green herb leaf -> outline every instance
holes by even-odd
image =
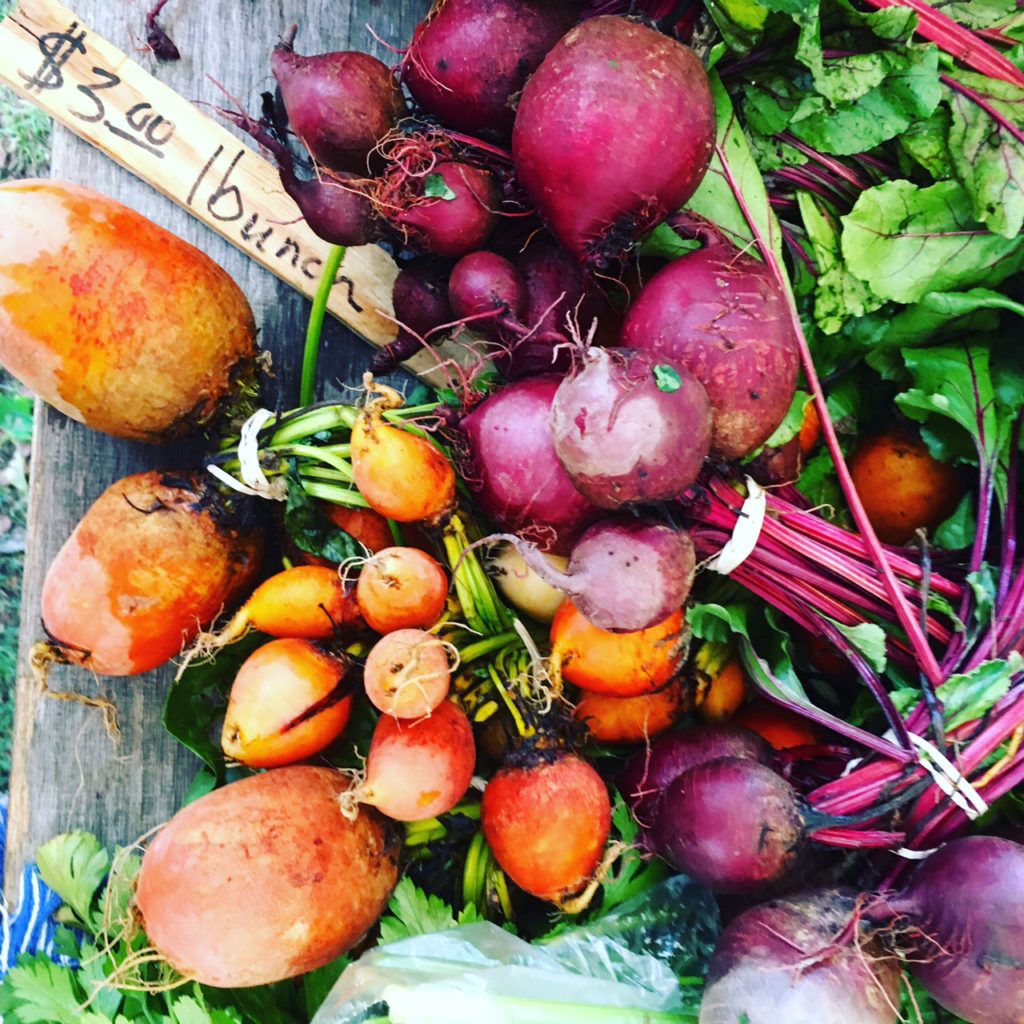
[[[1024,120],[1024,89],[977,74],[958,70],[949,76],[960,88],[947,88],[946,93],[952,116],[949,138],[949,147],[955,174],[970,195],[974,218],[988,226],[990,230],[1008,239],[1015,239],[1024,225],[1024,135],[1019,137]],[[1008,124],[1016,128],[1018,135],[992,117],[992,111],[1003,116]]]
[[[456,923],[452,908],[435,895],[429,894],[418,888],[407,875],[397,885],[389,903],[389,914],[380,920],[381,942],[386,944],[410,937],[442,931],[455,927]]]
[[[456,199],[456,195],[447,184],[443,176],[438,172],[427,174],[424,185],[424,196],[431,198],[436,198],[448,201]]]
[[[317,1012],[341,975],[350,962],[349,957],[342,955],[329,963],[302,976],[302,985],[305,1008],[310,1021]]]
[[[38,848],[36,862],[43,880],[72,910],[81,925],[93,931],[93,917],[92,908],[101,886],[110,869],[110,858],[96,837],[84,831],[75,831],[54,837]]]
[[[303,551],[337,563],[343,562],[351,558],[364,556],[366,552],[362,545],[349,534],[328,522],[303,489],[295,463],[291,462],[286,478],[287,498],[284,515],[284,526],[293,542]]]
[[[639,827],[621,796],[616,794],[612,814],[613,827],[618,836],[628,847],[610,871],[602,884],[602,894],[599,908],[590,916],[594,918],[602,917],[657,885],[667,877],[669,873],[664,862],[643,853],[639,847]]]
[[[850,214],[843,217],[842,252],[850,272],[870,284],[876,295],[904,303],[920,301],[928,292],[996,285],[1024,265],[1024,240],[997,237],[974,220],[969,196],[959,183],[946,181],[923,189],[906,180],[894,180],[863,192]]]
[[[679,390],[682,384],[682,379],[679,373],[672,366],[665,364],[658,364],[653,367],[653,373],[657,388],[666,393],[673,393]]]
[[[1008,692],[1014,675],[1024,667],[1024,660],[1015,651],[1008,660],[996,660],[985,662],[969,673],[952,675],[942,687],[941,692],[946,727],[951,730],[982,717]]]
[[[17,965],[8,972],[2,983],[4,1013],[22,1024],[84,1024],[82,1005],[86,996],[77,984],[73,970],[54,963],[43,953],[32,957],[21,957]],[[94,1022],[104,1020],[93,1015]]]
[[[810,192],[798,190],[796,194],[805,229],[812,246],[819,273],[815,281],[814,304],[814,319],[819,328],[826,334],[836,334],[851,317],[859,317],[884,305],[884,300],[875,294],[867,283],[850,273],[842,259],[839,227],[824,208],[824,204]]]

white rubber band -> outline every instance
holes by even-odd
[[[936,783],[971,820],[975,820],[989,809],[986,802],[956,767],[930,742],[917,734],[910,733],[910,740],[920,753],[920,762],[933,778]]]
[[[240,466],[240,475],[243,482],[257,494],[268,497],[272,496],[272,485],[263,472],[259,459],[259,432],[268,421],[275,419],[275,413],[265,408],[257,409],[241,427],[238,449],[238,458]]]
[[[219,481],[239,493],[250,496],[257,497],[262,497],[261,493],[242,483],[218,466],[213,464],[208,464],[206,468],[208,472],[212,475]]]
[[[762,529],[766,512],[767,491],[749,476],[745,477],[748,494],[739,513],[732,535],[720,552],[707,563],[707,568],[724,575],[730,574],[744,562],[754,550]]]

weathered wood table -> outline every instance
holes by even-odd
[[[17,692],[6,867],[9,894],[37,846],[54,834],[76,827],[92,831],[108,844],[130,842],[171,815],[183,797],[200,763],[162,731],[160,710],[173,670],[168,668],[131,679],[96,679],[84,671],[55,666],[49,679],[54,688],[102,694],[118,704],[123,736],[114,746],[96,709],[42,698],[28,670],[27,652],[42,635],[39,620],[39,596],[47,565],[90,504],[113,480],[146,468],[172,468],[195,460],[200,450],[195,444],[153,448],[103,437],[41,405],[37,408],[31,467],[30,516],[23,596],[20,670]],[[160,20],[183,54],[180,63],[159,64],[141,50],[147,0],[70,0],[77,14],[97,32],[141,61],[155,76],[189,99],[222,105],[225,96],[209,76],[256,112],[260,93],[274,86],[269,70],[269,50],[292,22],[300,24],[297,49],[309,53],[348,48],[366,50],[391,63],[398,59],[375,40],[367,25],[386,43],[402,48],[430,0],[335,0],[327,5],[300,0],[172,0]],[[261,332],[261,344],[273,353],[277,387],[292,405],[297,397],[303,337],[310,303],[171,202],[63,128],[56,128],[53,147],[52,176],[88,185],[119,199],[208,253],[233,276],[251,301]],[[320,366],[320,392],[330,396],[343,383],[359,380],[370,348],[333,321],[325,327]]]

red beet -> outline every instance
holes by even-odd
[[[855,915],[855,896],[839,890],[823,890],[772,901],[742,913],[722,932],[711,963],[700,1013],[700,1024],[881,1024],[895,1024],[899,1018],[900,968],[894,957],[885,958],[877,941],[861,936],[857,942],[836,943]]]
[[[525,283],[514,265],[508,260],[494,252],[478,251],[461,258],[452,270],[448,290],[450,304],[457,317],[461,319],[479,316],[483,314],[497,314],[490,318],[476,321],[471,326],[489,337],[498,337],[502,320],[509,317],[516,321],[521,320],[526,301]]]
[[[780,424],[792,402],[800,363],[798,343],[787,313],[785,300],[765,264],[723,242],[715,242],[669,263],[648,282],[627,314],[622,333],[622,345],[647,349],[680,362],[704,385],[713,410],[712,454],[729,460],[744,457],[764,442]]]
[[[441,161],[427,174],[411,179],[402,167],[395,168],[390,174],[402,179],[392,193],[412,190],[406,201],[394,208],[392,199],[378,207],[381,212],[406,238],[415,248],[440,256],[459,258],[481,247],[495,226],[500,198],[493,176],[483,169],[462,162]]]
[[[486,399],[464,419],[462,425],[470,453],[464,471],[466,481],[485,514],[500,527],[535,541],[542,550],[566,555],[577,537],[601,513],[575,488],[556,456],[549,426],[550,408],[561,378],[555,375],[545,375],[514,382]]]
[[[682,773],[700,764],[723,757],[744,757],[763,763],[769,762],[770,750],[765,741],[753,731],[735,725],[723,724],[702,726],[664,734],[656,738],[649,748],[637,753],[624,767],[617,780],[617,786],[640,825],[650,828],[655,822],[658,804],[664,789]]]
[[[514,117],[513,99],[550,49],[573,24],[573,5],[565,0],[440,0],[417,28],[403,63],[402,77],[418,105],[450,127],[479,136],[504,137],[511,131]]]
[[[698,380],[677,361],[646,350],[592,348],[587,352],[580,370],[563,379],[552,406],[551,427],[557,454],[576,486],[595,504],[612,510],[626,504],[669,500],[682,494],[695,480],[708,453],[711,431],[711,414],[707,396]]]
[[[650,839],[656,852],[677,869],[719,893],[754,893],[782,879],[797,865],[804,843],[805,825],[799,796],[790,784],[770,768],[749,758],[725,757],[698,765],[677,776],[663,793]]]
[[[583,264],[601,268],[620,258],[643,232],[680,208],[695,191],[709,164],[715,137],[714,109],[708,78],[700,62],[687,47],[636,22],[620,17],[597,17],[574,28],[555,46],[526,84],[516,115],[512,143],[516,177],[557,239]]]
[[[346,51],[307,56],[296,53],[292,47],[293,32],[273,50],[271,64],[292,129],[318,162],[332,169],[366,174],[369,154],[405,112],[405,103],[390,71],[379,59],[365,53]]]

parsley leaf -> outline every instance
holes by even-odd
[[[386,944],[414,936],[433,933],[454,928],[457,924],[452,908],[438,897],[420,890],[406,875],[396,886],[389,904],[389,914],[380,920],[381,942]]]
[[[36,861],[43,881],[60,896],[63,902],[69,906],[80,924],[94,931],[92,907],[99,889],[111,866],[110,858],[96,837],[83,831],[74,831],[52,838],[38,849]]]

